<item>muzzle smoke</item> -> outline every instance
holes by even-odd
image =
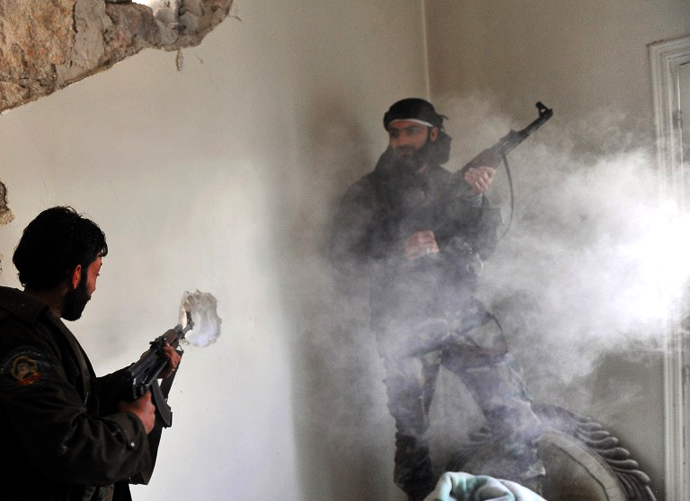
[[[180,307],[180,323],[184,328],[187,323],[187,317],[186,313],[190,312],[192,321],[194,325],[185,337],[186,341],[197,346],[204,347],[216,341],[220,334],[220,330],[221,320],[217,313],[217,301],[214,296],[209,293],[201,292],[197,290],[196,292],[185,292]]]

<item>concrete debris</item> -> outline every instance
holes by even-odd
[[[0,181],[0,225],[4,225],[8,224],[14,220],[14,216],[11,210],[8,205],[7,190],[5,185]]]
[[[102,0],[52,0],[48,2],[26,2],[22,0],[0,0],[0,112],[4,112],[52,93],[84,78],[109,68],[118,62],[146,48],[153,48],[171,51],[199,45],[205,36],[229,15],[233,6],[233,0],[150,0],[151,7],[135,3],[107,3]]]

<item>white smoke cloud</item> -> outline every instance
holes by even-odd
[[[216,341],[220,335],[221,329],[221,320],[217,313],[217,300],[212,294],[198,291],[193,293],[189,292],[185,292],[180,306],[180,323],[184,328],[187,324],[187,312],[191,313],[191,319],[193,323],[193,328],[185,335],[185,340],[194,345],[204,347]]]
[[[690,272],[690,221],[679,213],[673,201],[660,198],[660,182],[651,145],[636,132],[615,127],[622,116],[601,114],[586,121],[589,128],[552,119],[508,156],[514,180],[515,209],[511,228],[486,264],[480,294],[503,322],[511,344],[516,345],[527,365],[541,365],[540,377],[555,377],[565,384],[589,372],[602,354],[629,351],[655,352],[662,348],[665,322],[682,297]],[[463,100],[438,110],[460,120],[448,122],[455,127],[454,148],[466,156],[455,165],[459,166],[517,126],[498,114],[487,101]],[[509,193],[504,170],[500,170],[489,198],[503,207],[507,218]],[[598,151],[578,146],[584,141],[595,145]]]

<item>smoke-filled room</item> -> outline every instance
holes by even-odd
[[[7,501],[683,501],[690,500],[690,118],[690,5],[687,0],[644,1],[322,0],[55,0],[47,3],[0,0],[0,438],[0,499]]]

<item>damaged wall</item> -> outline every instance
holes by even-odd
[[[174,22],[170,22],[168,13],[163,11],[156,17],[152,8],[136,3],[111,4],[100,0],[56,0],[49,2],[25,2],[17,0],[0,0],[0,112],[16,107],[52,93],[84,78],[109,68],[118,62],[146,48],[174,50],[198,45],[210,31],[227,17],[233,4],[232,0],[182,0]]]
[[[8,199],[7,188],[0,180],[0,225],[8,224],[14,220],[14,216],[9,206]]]

